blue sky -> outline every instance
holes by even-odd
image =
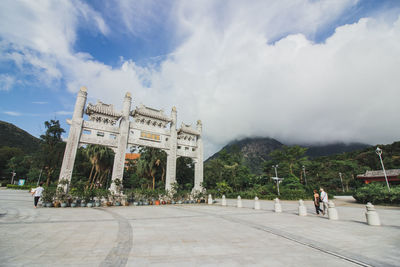
[[[0,120],[12,123],[36,136],[44,132],[44,120],[59,119],[64,129],[69,130],[65,120],[71,117],[77,91],[82,85],[88,88],[89,102],[100,100],[120,108],[124,94],[129,90],[133,95],[133,106],[143,104],[169,112],[172,106],[178,107],[178,120],[193,124],[202,119],[207,157],[232,139],[255,136],[269,136],[288,143],[364,142],[369,144],[388,143],[399,140],[400,132],[399,118],[400,78],[398,71],[400,60],[400,1],[347,0],[327,1],[308,0],[251,1],[48,1],[0,1]]]

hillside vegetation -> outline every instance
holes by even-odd
[[[295,146],[287,146],[283,145],[264,156],[261,163],[257,163],[261,173],[248,162],[249,154],[239,145],[231,144],[206,161],[204,169],[204,183],[206,188],[214,190],[216,194],[236,195],[253,198],[255,196],[267,198],[273,198],[277,196],[277,184],[270,178],[275,176],[275,170],[272,166],[278,165],[277,169],[278,177],[284,178],[280,186],[280,192],[283,198],[294,199],[310,197],[313,189],[323,187],[333,194],[345,192],[349,193],[363,185],[354,178],[359,174],[365,173],[366,170],[381,170],[379,159],[375,152],[376,146],[354,151],[314,158],[307,157],[307,152],[310,148]],[[378,145],[383,151],[383,161],[387,169],[400,168],[400,141],[389,145]],[[342,181],[338,174],[342,173]]]
[[[32,153],[38,150],[40,143],[40,139],[37,138],[25,131],[8,122],[0,121],[0,148],[3,147],[19,148],[25,153]]]

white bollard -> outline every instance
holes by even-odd
[[[238,196],[237,201],[237,206],[238,208],[242,208],[243,206],[242,205],[242,201],[240,196]]]
[[[373,204],[372,206],[372,203],[368,202],[366,206],[367,212],[365,213],[368,226],[369,225],[375,226],[379,226],[381,225],[378,213],[377,213],[375,208]]]
[[[222,206],[227,206],[225,194],[224,196],[223,194],[222,199]]]
[[[278,198],[276,198],[275,201],[274,207],[274,211],[277,213],[281,213],[282,212],[282,208],[280,202]]]
[[[254,200],[255,200],[254,205],[254,209],[256,210],[260,210],[260,203],[258,197],[256,196]]]
[[[307,211],[305,205],[304,207],[304,202],[301,198],[299,201],[298,214],[300,216],[307,216]]]
[[[208,204],[213,204],[213,201],[212,196],[213,195],[209,194],[208,199]]]
[[[328,204],[328,216],[329,220],[336,220],[340,219],[338,217],[338,213],[336,207],[335,209],[335,204],[331,201],[329,201]]]

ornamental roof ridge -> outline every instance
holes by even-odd
[[[135,116],[136,114],[141,115],[148,117],[155,118],[153,119],[158,119],[163,121],[170,122],[172,119],[165,115],[163,109],[159,110],[147,107],[142,104],[140,106],[136,107],[136,109],[132,111],[131,112],[131,116]]]
[[[98,102],[94,105],[90,103],[88,105],[86,109],[86,114],[90,115],[94,113],[101,114],[109,116],[116,118],[118,118],[122,116],[120,112],[116,112],[112,104],[106,104],[100,101],[96,101]]]
[[[178,133],[182,133],[181,132],[190,134],[200,136],[200,132],[197,130],[193,128],[192,127],[189,123],[189,125],[185,124],[182,121],[180,129],[179,128]]]
[[[371,171],[365,171],[367,172],[363,175],[359,175],[359,176],[368,177],[380,176],[384,176],[383,170],[375,170]],[[387,177],[388,176],[396,176],[400,175],[400,169],[388,169],[390,170],[386,170]]]

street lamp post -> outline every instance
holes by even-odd
[[[342,190],[344,193],[344,188],[342,178],[342,174],[343,173],[339,172],[340,180],[341,180]]]
[[[279,183],[285,178],[279,178],[277,174],[277,171],[278,165],[274,165],[272,166],[275,170],[275,177],[272,177],[272,178],[277,184],[277,188],[278,196],[280,196],[279,187]]]
[[[390,188],[387,177],[383,162],[382,158],[381,154],[382,156],[382,150],[378,147],[377,146],[376,152],[380,159],[380,160],[384,174],[386,182],[388,189],[389,193],[390,192]]]
[[[305,169],[306,169],[304,165],[302,167],[304,175],[305,183],[306,187],[307,185],[306,173]]]

